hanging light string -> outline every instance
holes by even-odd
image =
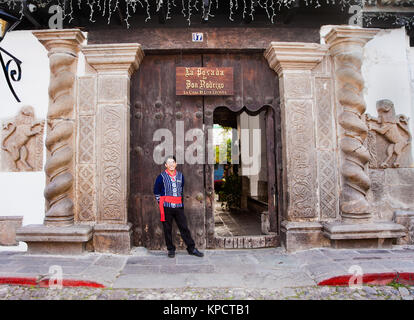
[[[102,17],[107,17],[107,23],[110,24],[112,15],[116,10],[120,10],[120,1],[125,4],[125,21],[127,28],[130,28],[129,20],[137,10],[137,3],[146,13],[145,22],[151,19],[151,9],[154,4],[150,4],[148,0],[57,0],[57,3],[62,9],[62,18],[70,23],[73,21],[73,2],[77,1],[78,8],[82,11],[82,5],[87,5],[89,12],[89,21],[93,23],[96,22],[96,13],[101,13]],[[242,15],[244,20],[248,14],[253,22],[256,9],[256,5],[264,10],[268,19],[273,25],[277,16],[277,10],[280,11],[284,7],[290,10],[297,0],[250,0],[250,8],[245,0],[228,0],[229,12],[229,21],[234,21],[234,16],[238,11],[241,3],[243,8]],[[364,23],[368,26],[372,25],[373,21],[392,21],[392,25],[399,26],[403,26],[411,30],[414,28],[414,16],[387,12],[364,12],[362,19]],[[188,22],[189,27],[191,24],[191,20],[194,15],[193,12],[201,13],[203,18],[215,17],[212,11],[213,2],[215,1],[215,5],[216,11],[219,7],[219,0],[213,0],[208,1],[208,7],[204,6],[205,1],[193,0],[181,0],[181,12]],[[324,1],[328,5],[339,5],[342,11],[354,5],[358,5],[362,8],[367,5],[375,6],[377,2],[376,0],[304,0],[305,6],[322,7],[321,2]],[[14,11],[18,10],[19,20],[24,17],[24,8],[23,1],[19,0],[0,0],[0,4],[6,4],[9,9]],[[160,6],[166,1],[167,12],[166,16],[166,20],[171,19],[172,7],[179,7],[175,0],[159,0],[155,2],[157,13],[160,9]],[[52,0],[32,0],[33,3],[43,7],[49,4],[56,3]],[[394,6],[400,6],[413,0],[398,0]]]

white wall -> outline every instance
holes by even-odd
[[[1,99],[0,116],[0,121],[10,118],[15,116],[22,106],[27,105],[33,106],[36,118],[45,119],[47,114],[48,104],[49,62],[46,50],[30,31],[14,31],[7,34],[0,46],[22,61],[22,79],[18,82],[12,82],[15,91],[21,101],[19,104],[10,91],[6,81],[2,70],[0,70],[0,95]],[[44,200],[43,193],[45,185],[45,172],[0,172],[0,216],[24,216],[23,225],[32,224],[39,224],[43,222],[44,216]],[[7,58],[3,52],[3,59]]]
[[[49,101],[48,92],[50,73],[47,51],[30,31],[14,31],[7,34],[0,46],[22,61],[22,79],[18,82],[12,82],[15,91],[21,101],[19,104],[10,91],[3,74],[0,69],[0,121],[10,118],[15,116],[22,106],[31,105],[35,110],[35,116],[39,119],[46,119]],[[43,223],[45,208],[45,200],[43,194],[45,186],[45,173],[41,172],[0,172],[0,216],[24,216],[23,225]],[[78,66],[78,77],[85,74],[85,58],[80,52]],[[46,151],[44,146],[44,157],[43,163],[45,163]],[[45,136],[47,130],[43,130]],[[84,33],[86,39],[88,34]],[[3,54],[4,59],[8,57]]]
[[[413,115],[414,113],[414,47],[412,47],[408,49],[408,56],[409,66],[411,91],[411,110]],[[414,127],[411,127],[412,132],[414,133]],[[410,121],[414,121],[414,119],[410,119],[412,120]],[[414,146],[411,147],[414,148]],[[413,118],[414,118],[414,116],[412,117]]]
[[[413,87],[414,71],[413,73],[414,64],[413,53],[409,46],[409,39],[404,28],[398,29],[382,30],[370,41],[366,45],[364,51],[364,58],[362,68],[362,73],[365,81],[364,96],[367,108],[366,112],[376,117],[377,116],[376,105],[376,101],[383,99],[390,99],[394,104],[396,114],[404,114],[410,118],[409,122],[410,132],[414,133],[414,94]],[[411,55],[411,67],[408,59]],[[412,147],[412,153],[414,157],[414,148]]]
[[[246,145],[247,141],[246,142],[240,132],[241,129],[250,129],[248,138],[249,154],[252,158],[255,156],[254,152],[255,146],[260,145],[260,153],[256,154],[257,158],[252,161],[258,162],[257,167],[256,166],[252,169],[251,165],[246,165],[242,163],[241,168],[241,176],[248,176],[250,180],[250,194],[253,196],[258,196],[258,180],[267,181],[267,164],[266,149],[267,145],[266,141],[265,122],[265,112],[262,110],[257,116],[249,116],[246,112],[242,112],[238,117],[238,125],[240,141],[240,145]],[[254,141],[252,129],[261,129],[260,141]]]

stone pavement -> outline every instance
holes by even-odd
[[[412,299],[413,295],[412,287],[401,286],[393,287],[389,286],[373,290],[368,286],[356,291],[348,288],[332,287],[317,287],[318,282],[336,276],[353,274],[349,268],[360,268],[363,273],[414,272],[414,246],[394,246],[393,249],[369,250],[314,249],[288,254],[282,248],[229,250],[205,250],[205,257],[201,258],[188,255],[185,251],[178,251],[174,259],[168,258],[165,252],[157,251],[148,251],[143,248],[134,248],[130,255],[118,255],[90,253],[80,256],[50,256],[30,255],[20,252],[4,251],[0,252],[0,279],[7,277],[40,277],[47,278],[51,266],[56,265],[62,268],[64,279],[95,281],[104,285],[108,289],[72,288],[65,288],[60,292],[77,292],[74,296],[81,297],[80,292],[85,292],[85,299],[94,298],[111,298],[112,292],[119,292],[119,299],[129,299],[131,295],[138,299],[142,296],[147,298],[158,299],[172,299],[176,297],[192,299],[216,299],[240,297],[244,299],[279,299],[284,298],[311,299],[359,297],[363,299],[378,298]],[[0,299],[13,299],[15,290],[23,295],[30,288],[2,286],[0,290]],[[39,288],[34,291],[31,287],[32,292],[44,292],[43,299],[54,290]]]

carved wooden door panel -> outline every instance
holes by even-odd
[[[151,249],[160,249],[165,248],[165,244],[159,210],[153,194],[153,188],[155,179],[165,168],[163,164],[158,165],[154,161],[153,156],[154,148],[165,140],[153,141],[155,130],[165,129],[170,131],[174,140],[173,151],[179,163],[179,156],[176,152],[176,146],[180,147],[182,142],[176,140],[191,129],[203,129],[203,98],[196,96],[176,96],[175,89],[175,67],[180,66],[202,66],[202,55],[186,55],[147,55],[143,60],[137,73],[133,76],[131,87],[131,138],[130,175],[129,220],[133,225],[133,233],[134,245],[141,246]],[[200,248],[205,247],[205,207],[204,184],[204,166],[200,164],[184,164],[178,164],[177,169],[183,172],[185,178],[184,195],[184,207],[189,226],[196,244]],[[174,222],[173,234],[177,249],[185,248]],[[192,141],[184,141],[184,155]]]

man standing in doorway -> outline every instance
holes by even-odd
[[[175,220],[181,234],[181,236],[187,246],[187,250],[190,255],[194,255],[198,257],[202,257],[205,255],[195,248],[195,243],[188,228],[186,218],[184,214],[183,198],[182,197],[184,185],[184,177],[182,173],[176,170],[177,163],[174,156],[167,156],[164,163],[166,170],[157,177],[154,187],[154,193],[159,206],[161,218],[160,219],[163,225],[163,229],[168,252],[168,257],[174,258],[176,249],[173,243],[172,230],[173,219]]]

